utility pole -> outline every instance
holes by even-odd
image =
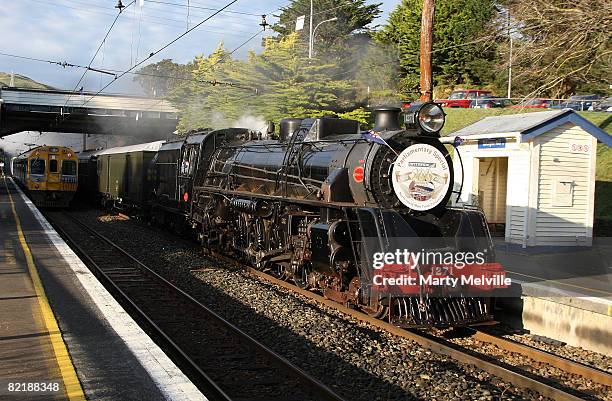
[[[310,3],[310,9],[309,30],[309,59],[313,58],[312,57],[313,47],[313,17],[314,11],[313,0],[311,0]]]
[[[512,76],[512,71],[513,43],[513,39],[511,34],[510,23],[510,12],[511,11],[507,10],[507,24],[508,28],[509,46],[509,60],[508,77],[507,98],[509,99],[511,98]]]
[[[424,0],[423,5],[420,43],[420,100],[423,102],[427,102],[432,101],[433,97],[432,57],[433,43],[433,28],[435,8],[435,0]]]

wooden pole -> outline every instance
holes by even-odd
[[[433,100],[433,88],[432,65],[433,35],[433,28],[435,8],[435,0],[424,0],[423,5],[420,44],[420,100],[423,102],[428,102]]]

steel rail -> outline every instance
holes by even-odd
[[[264,354],[275,364],[279,367],[285,369],[288,373],[296,378],[324,400],[337,401],[346,401],[324,384],[270,349],[222,317],[181,289],[170,282],[137,259],[124,249],[102,234],[69,214],[62,213],[87,232],[102,240],[132,261],[147,273],[176,293],[203,310],[217,322],[232,332]],[[172,348],[184,361],[202,377],[204,381],[221,400],[232,400],[167,334],[140,308],[130,298],[87,254],[63,229],[54,224],[54,228],[63,234],[62,236],[77,249],[79,254],[87,260],[89,265],[93,266],[96,270],[134,309]]]
[[[138,314],[139,318],[144,319],[149,326],[155,331],[156,335],[160,336],[175,353],[192,369],[199,375],[207,390],[212,392],[213,399],[227,401],[232,401],[230,397],[183,351],[141,308],[136,305],[133,301],[103,270],[78,244],[79,243],[51,218],[50,222],[54,228],[60,235],[77,253],[82,258],[86,259],[86,264],[89,268],[93,268],[98,275],[104,279],[107,284],[111,286],[113,291],[117,294]],[[50,216],[49,213],[44,213],[47,220]],[[212,394],[204,394],[208,397]]]
[[[494,335],[488,333],[478,329],[474,331],[471,337],[475,340],[491,344],[508,351],[518,353],[536,361],[548,364],[569,373],[581,376],[603,385],[612,387],[612,374],[605,371],[537,348],[508,339]]]
[[[252,274],[281,287],[324,305],[339,311],[359,321],[367,323],[377,328],[414,342],[433,352],[447,356],[459,362],[472,365],[490,374],[498,377],[518,387],[530,389],[546,397],[559,401],[575,401],[582,400],[582,398],[518,372],[509,369],[505,367],[446,344],[439,339],[416,331],[410,331],[372,317],[360,311],[350,308],[307,290],[302,289],[294,285],[220,254],[211,253],[226,262],[232,263],[245,269]]]

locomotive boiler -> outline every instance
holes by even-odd
[[[454,172],[450,153],[438,140],[445,116],[441,108],[433,103],[417,104],[405,112],[402,128],[399,108],[384,108],[375,111],[376,122],[373,130],[361,133],[358,122],[334,117],[282,120],[277,137],[265,139],[246,130],[234,129],[207,132],[202,142],[205,150],[193,175],[193,184],[184,198],[190,202],[188,217],[204,246],[233,256],[284,279],[292,280],[300,287],[321,291],[326,297],[404,326],[443,326],[467,324],[490,319],[490,295],[499,282],[473,280],[468,277],[490,278],[503,274],[503,269],[493,261],[493,248],[484,215],[480,210],[448,207],[448,201],[453,192]],[[412,255],[404,262],[390,259],[381,267],[376,265],[375,257],[403,253]],[[457,260],[456,255],[480,255],[478,262]],[[439,279],[457,279],[454,284],[434,285]],[[419,259],[420,255],[433,255],[433,260]]]

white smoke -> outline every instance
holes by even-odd
[[[255,116],[247,114],[238,118],[231,126],[233,127],[246,128],[253,131],[262,131],[266,129],[267,123],[263,116]]]
[[[220,112],[214,111],[213,110],[211,117],[211,123],[213,128],[217,129],[222,128],[226,128],[227,126],[227,120],[224,114]]]

